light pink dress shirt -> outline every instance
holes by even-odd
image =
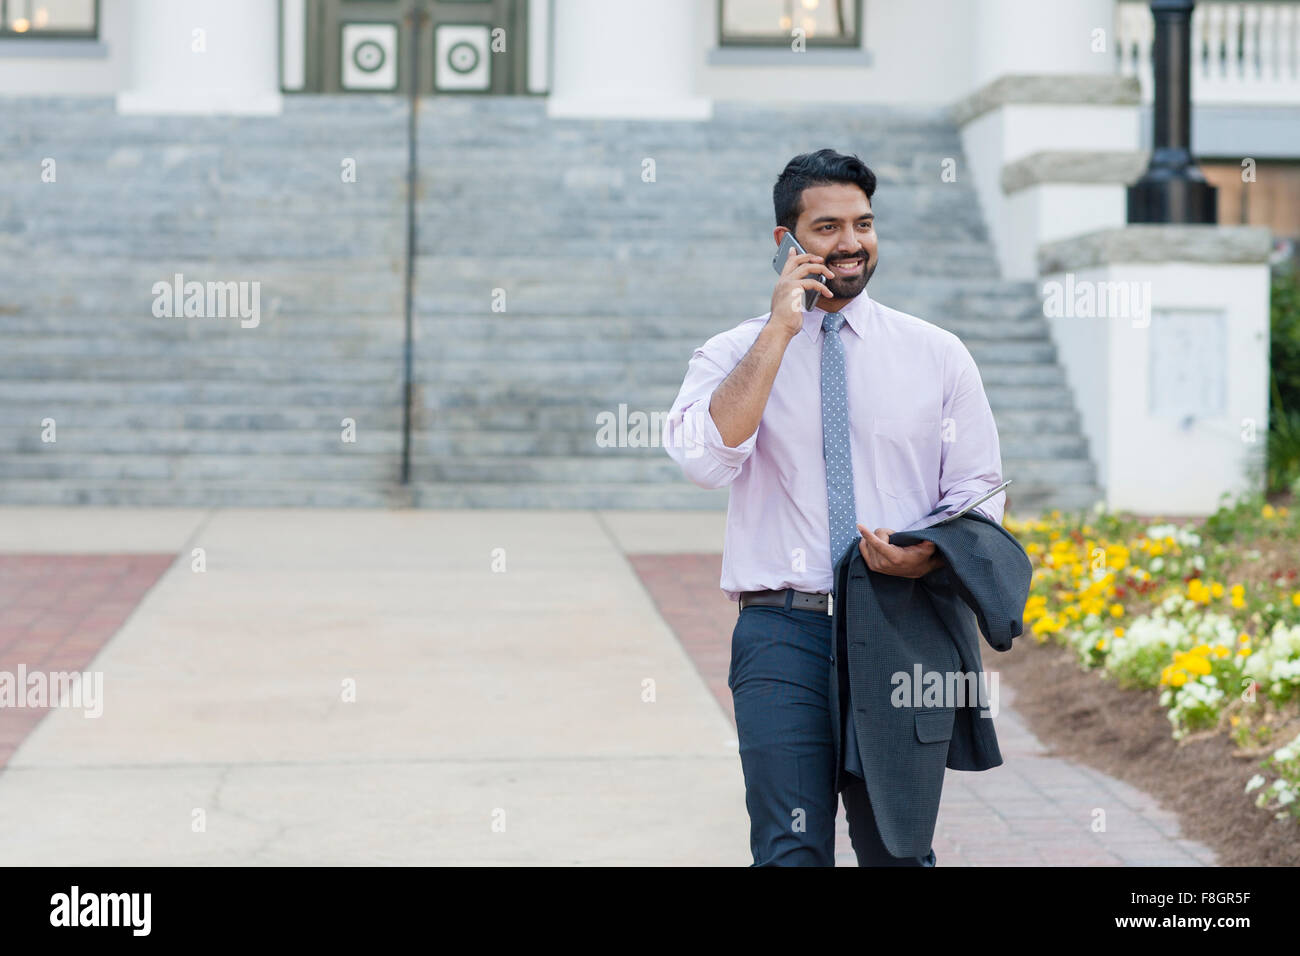
[[[736,448],[726,447],[708,410],[713,391],[749,350],[771,314],[755,317],[714,336],[694,351],[681,389],[665,421],[662,443],[690,481],[704,488],[730,487],[720,588],[734,601],[742,591],[786,588],[825,593],[832,591],[825,462],[822,445],[820,374],[823,309],[804,312],[803,329],[788,344],[757,430]],[[941,503],[965,503],[1002,483],[998,432],[977,367],[965,345],[951,331],[872,301],[864,290],[841,311],[847,318],[839,333],[844,343],[857,521],[868,528],[903,529]],[[975,510],[1001,523],[1006,492],[994,496]]]

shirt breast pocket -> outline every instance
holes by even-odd
[[[941,425],[940,421],[905,418],[874,417],[871,438],[874,461],[875,484],[878,490],[884,494],[897,499],[928,500],[931,486],[937,487],[941,458]]]

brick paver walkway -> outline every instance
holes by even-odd
[[[16,684],[19,673],[84,672],[111,636],[120,628],[147,592],[176,558],[173,554],[89,555],[47,554],[0,554],[0,671]],[[0,768],[4,767],[27,735],[32,732],[51,707],[17,706],[0,706]],[[25,702],[24,687],[15,687]]]
[[[1215,856],[1208,847],[1181,837],[1176,817],[1162,810],[1147,794],[1103,773],[1050,755],[1014,710],[1015,689],[1002,679],[996,728],[1004,765],[981,773],[947,771],[933,846],[939,866],[984,865],[1215,865]],[[727,680],[737,608],[719,591],[720,554],[633,554],[628,557],[667,622],[678,637],[734,727],[734,715]],[[856,866],[842,808],[837,818],[836,865]]]

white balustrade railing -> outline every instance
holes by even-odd
[[[1281,105],[1300,104],[1300,2],[1198,2],[1193,10],[1191,37],[1191,93],[1193,102],[1204,103]],[[1148,2],[1125,0],[1116,4],[1115,35],[1120,74],[1138,76],[1145,102],[1153,97],[1151,50],[1155,27]]]

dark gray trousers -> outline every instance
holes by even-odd
[[[824,612],[791,609],[787,607],[750,606],[740,611],[733,634],[728,685],[732,692],[750,823],[750,840],[754,866],[775,865],[834,866],[835,822],[839,800],[833,789],[836,757],[831,725],[829,671],[832,654],[832,618]],[[852,774],[842,793],[852,844],[859,866],[935,866],[933,849],[926,858],[901,858],[890,855],[880,839],[864,780]],[[844,728],[849,696],[843,653],[834,654],[841,677],[841,713],[835,716]]]

